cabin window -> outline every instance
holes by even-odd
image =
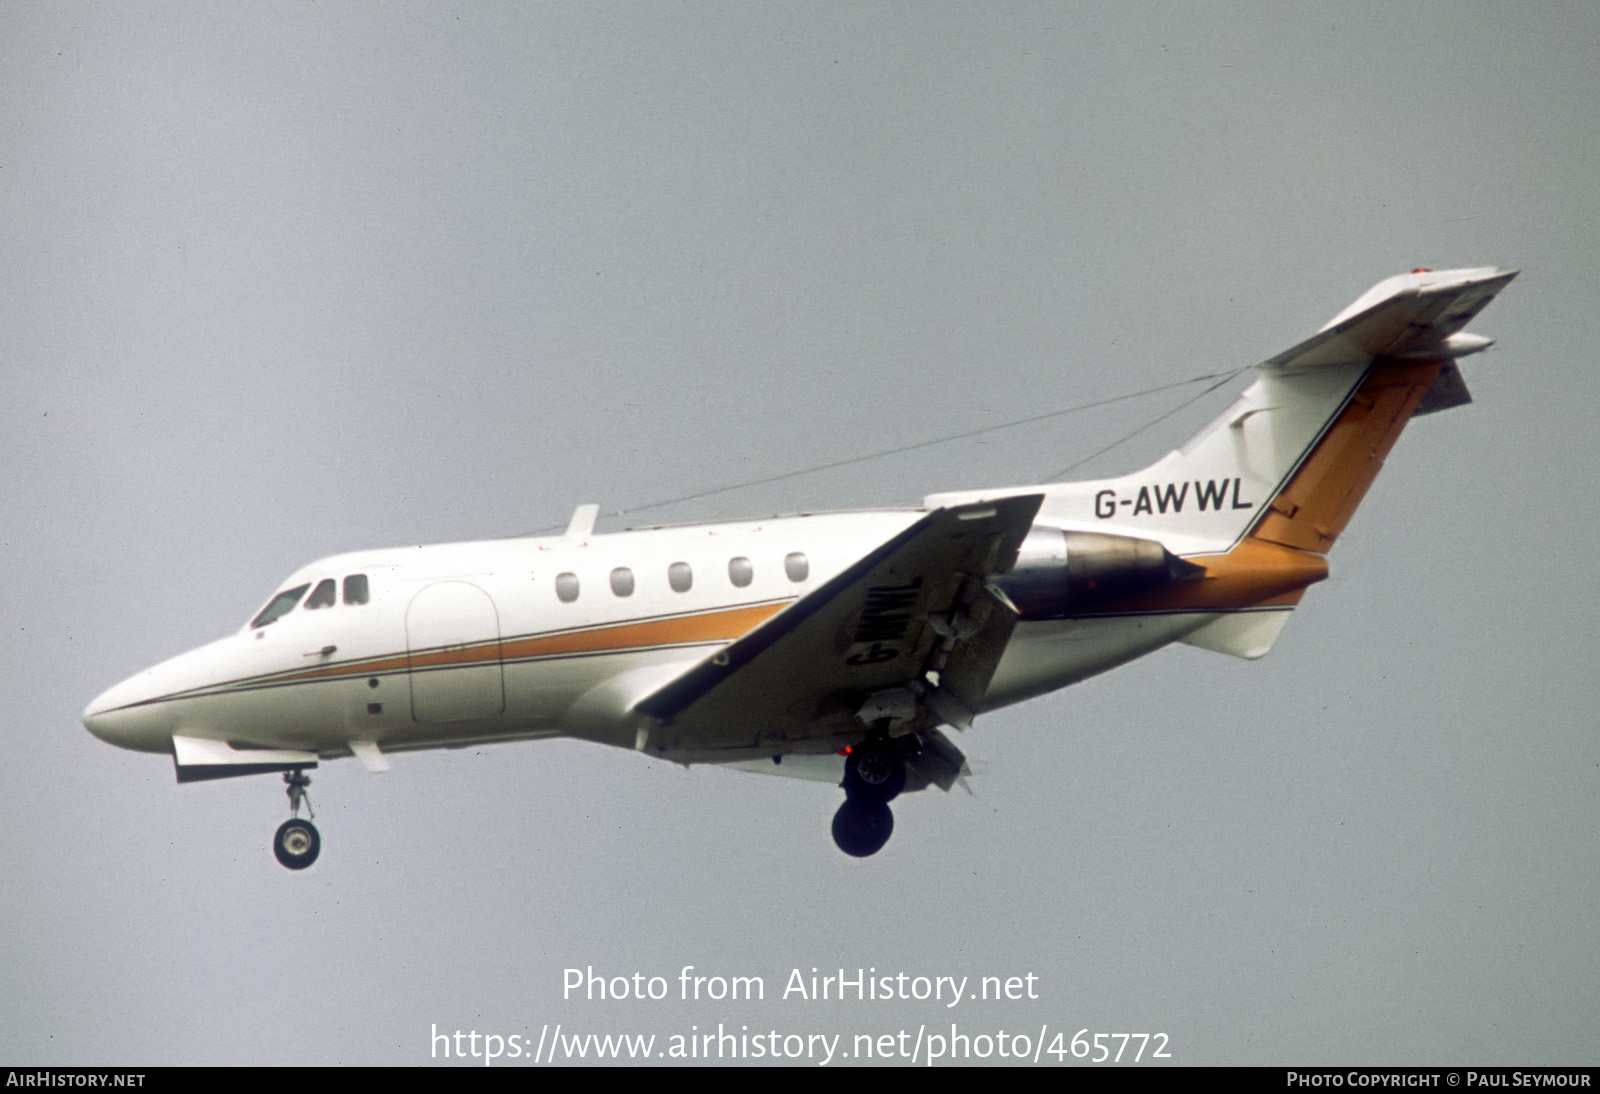
[[[259,628],[267,626],[294,609],[309,587],[309,583],[278,593],[251,623],[251,628]]]
[[[729,577],[732,584],[737,587],[744,587],[751,584],[753,577],[753,568],[749,559],[741,556],[730,559],[728,567]]]
[[[785,572],[790,581],[797,583],[805,581],[809,574],[809,564],[807,556],[801,552],[788,553],[785,559]]]
[[[349,575],[344,579],[343,588],[343,600],[346,605],[363,605],[369,602],[370,597],[368,577],[363,574]]]
[[[305,610],[314,610],[333,606],[336,602],[336,582],[332,578],[319,581],[315,589],[305,602],[304,606]]]
[[[571,603],[578,598],[580,589],[579,580],[576,574],[569,572],[564,572],[556,576],[555,585],[557,596],[562,602]]]
[[[673,562],[668,569],[669,584],[672,590],[681,593],[691,590],[693,580],[692,569],[687,562]]]
[[[619,597],[629,597],[634,591],[635,583],[632,569],[625,567],[619,567],[612,570],[610,574],[610,583],[613,593]]]

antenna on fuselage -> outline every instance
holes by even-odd
[[[574,543],[584,540],[592,534],[599,512],[599,506],[595,504],[583,504],[576,508],[564,535],[565,540]]]

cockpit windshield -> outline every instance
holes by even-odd
[[[315,590],[303,605],[304,609],[310,610],[335,606],[336,600],[336,583],[332,578],[319,581]]]
[[[272,600],[250,624],[251,628],[260,628],[272,623],[294,609],[306,592],[310,587],[309,583],[279,593]]]

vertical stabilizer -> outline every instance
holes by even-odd
[[[1257,366],[1257,381],[1224,413],[1183,446],[1140,472],[1105,480],[933,495],[924,504],[937,507],[1021,493],[1044,493],[1039,524],[1156,539],[1176,554],[1189,556],[1229,551],[1256,530],[1268,541],[1318,553],[1326,551],[1348,521],[1406,422],[1427,400],[1433,409],[1465,402],[1465,389],[1449,362],[1491,344],[1461,330],[1515,275],[1514,271],[1481,268],[1400,275],[1378,284],[1312,337]]]
[[[1044,493],[1037,524],[1154,541],[1203,571],[1169,586],[1087,607],[1075,614],[1086,616],[1184,616],[1194,624],[1185,642],[1249,659],[1267,653],[1306,588],[1327,575],[1326,554],[1349,522],[1411,417],[1471,401],[1453,361],[1492,344],[1461,329],[1517,274],[1492,268],[1416,271],[1380,282],[1310,338],[1257,366],[1257,379],[1228,410],[1179,449],[1139,472],[1113,479],[930,496],[926,505],[945,506],[1022,493]]]

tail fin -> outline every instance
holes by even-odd
[[[1516,271],[1472,270],[1409,273],[1380,283],[1308,341],[1260,366],[1265,376],[1276,373],[1289,383],[1302,370],[1353,356],[1363,371],[1341,406],[1280,481],[1269,505],[1248,531],[1253,538],[1325,555],[1350,520],[1408,421],[1418,412],[1427,413],[1470,402],[1470,395],[1452,360],[1487,348],[1493,342],[1461,330],[1516,275]]]
[[[1265,653],[1304,588],[1327,574],[1324,556],[1344,529],[1410,417],[1471,400],[1452,361],[1492,344],[1462,329],[1517,273],[1479,268],[1434,272],[1421,270],[1388,279],[1371,289],[1310,338],[1257,366],[1258,378],[1230,409],[1181,448],[1139,472],[1111,480],[932,496],[927,505],[947,505],[1023,492],[1045,493],[1037,524],[1158,540],[1172,552],[1207,567],[1204,577],[1116,605],[1119,613],[1219,612],[1219,618],[1189,635],[1193,644],[1251,658]],[[1243,612],[1271,612],[1259,619],[1227,618]]]

